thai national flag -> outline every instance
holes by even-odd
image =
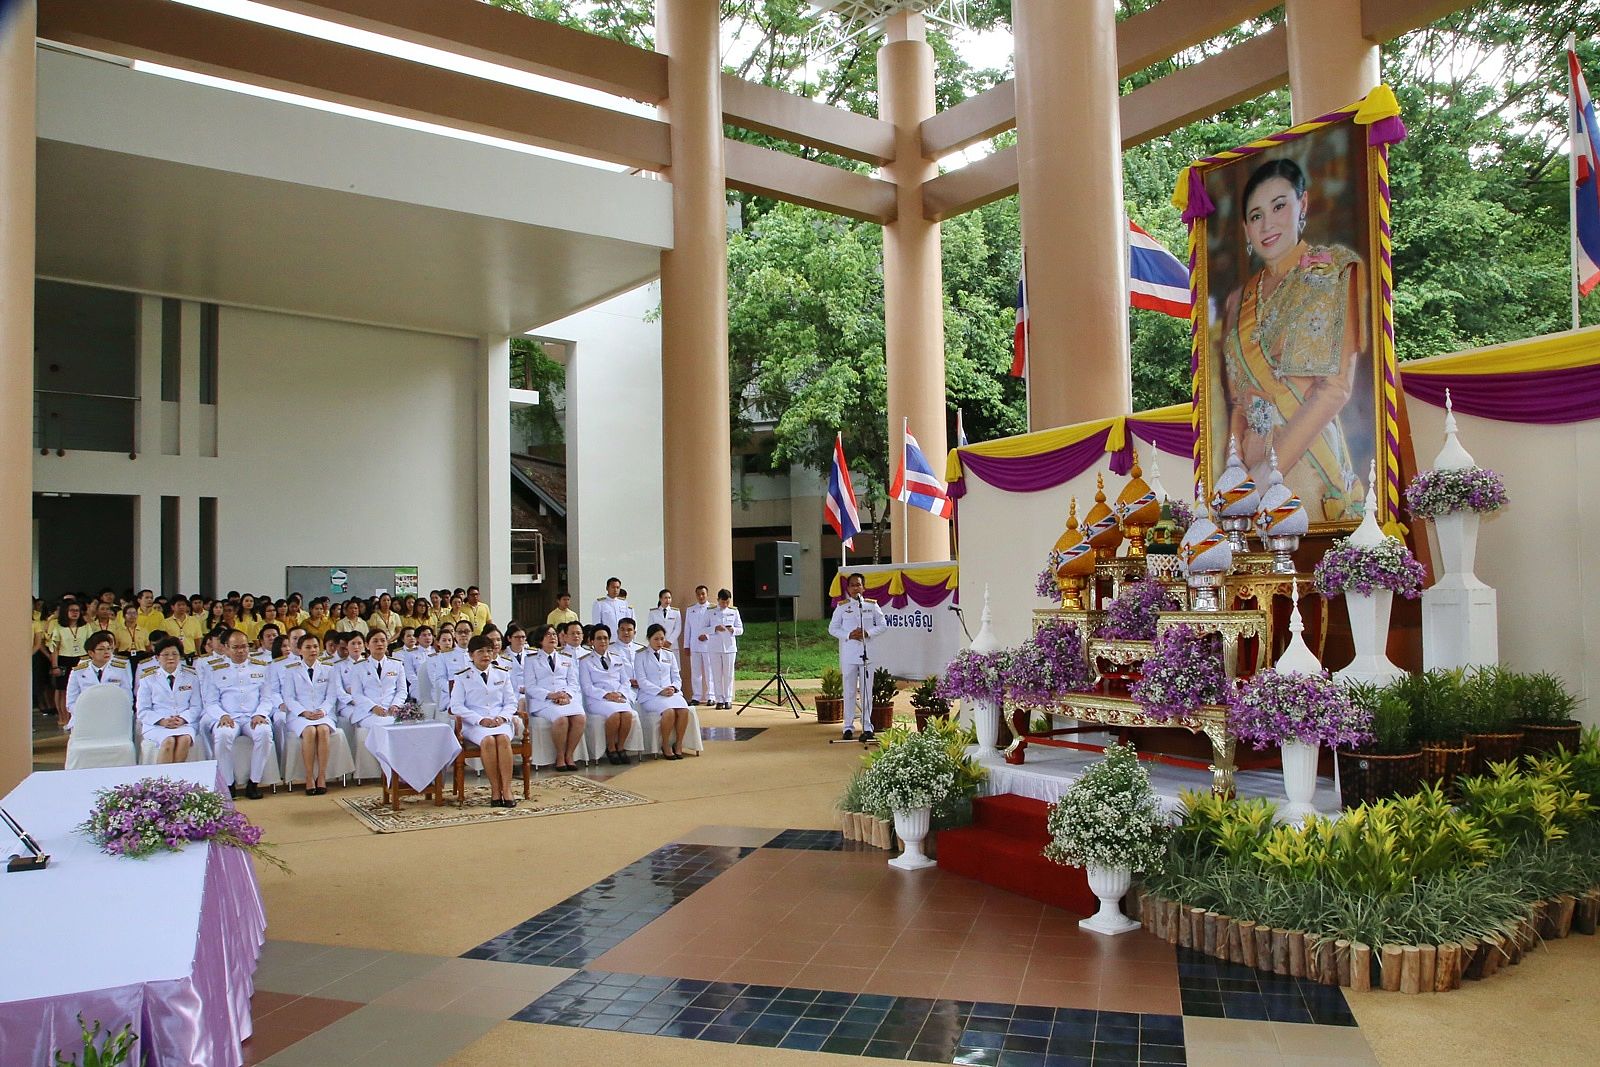
[[[857,505],[842,444],[842,434],[836,434],[836,440],[825,502],[825,515],[830,525],[838,535],[846,548],[853,548],[853,537],[861,531]]]
[[[1572,90],[1571,102],[1573,118],[1571,145],[1573,164],[1574,191],[1573,224],[1576,236],[1576,268],[1575,283],[1580,294],[1587,295],[1600,283],[1600,133],[1597,129],[1594,105],[1574,51],[1568,49],[1568,59]]]
[[[1025,255],[1018,282],[1018,295],[1014,334],[1014,355],[1009,376],[1020,378],[1026,376],[1028,334],[1030,326],[1028,315]]]
[[[953,503],[948,497],[946,483],[937,477],[916,440],[907,427],[904,433],[903,454],[889,492],[893,498],[947,519],[953,516]]]
[[[1191,315],[1190,280],[1188,269],[1159,242],[1137,224],[1129,219],[1129,302],[1131,307],[1155,311],[1186,319]]]

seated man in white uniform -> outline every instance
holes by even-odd
[[[555,628],[545,624],[536,631],[539,651],[532,656],[532,668],[525,678],[525,692],[528,713],[547,720],[550,726],[555,755],[555,770],[576,772],[575,753],[584,736],[586,720],[577,658],[558,652]]]
[[[509,669],[494,660],[494,642],[480,634],[471,638],[468,647],[470,665],[457,674],[450,699],[450,711],[460,720],[462,736],[470,743],[478,746],[490,786],[492,807],[515,808],[517,802],[510,797],[513,763],[510,745],[513,733],[513,720],[517,712],[517,698]]]
[[[585,710],[589,718],[604,721],[605,758],[615,766],[629,763],[625,750],[626,741],[632,731],[636,714],[633,706],[632,673],[628,656],[612,651],[610,627],[602,623],[594,627],[591,638],[591,655],[583,659],[580,666]]]
[[[336,726],[333,716],[344,701],[345,694],[338,677],[338,668],[319,662],[320,642],[313,634],[305,633],[299,639],[300,660],[285,667],[280,702],[287,713],[287,729],[298,737],[301,747],[307,797],[326,794],[326,776],[331,750],[331,735]]]
[[[270,667],[251,658],[249,641],[241,630],[233,629],[225,635],[223,663],[206,668],[203,724],[211,733],[214,755],[225,777],[230,778],[230,790],[235,796],[233,749],[236,740],[242,733],[251,739],[251,759],[245,795],[251,799],[261,799],[260,783],[264,780],[269,759],[274,757],[272,721],[273,700],[269,680]]]
[[[851,574],[846,578],[845,596],[834,610],[828,632],[839,641],[840,668],[844,682],[843,738],[851,741],[858,705],[862,726],[862,742],[875,740],[870,711],[872,669],[870,657],[871,639],[882,633],[888,626],[885,617],[878,603],[864,598],[864,580],[860,574]]]
[[[692,714],[682,694],[681,675],[676,652],[668,648],[665,626],[653,622],[646,631],[650,647],[636,657],[634,667],[640,709],[647,714],[660,716],[659,738],[661,759],[679,760],[683,758],[682,743]]]
[[[646,646],[635,639],[636,623],[631,617],[625,617],[618,621],[617,631],[611,645],[611,651],[624,657],[630,680],[632,677],[634,663],[639,653],[646,650]],[[637,684],[631,688],[637,689]]]
[[[131,667],[127,659],[114,655],[115,637],[108,631],[96,631],[85,643],[86,655],[68,674],[65,702],[67,717],[64,727],[69,732],[72,728],[71,712],[79,697],[88,690],[100,685],[116,685],[130,697],[130,707],[134,692]]]
[[[198,677],[193,669],[181,663],[182,640],[170,637],[157,645],[156,661],[141,672],[137,703],[145,740],[158,746],[157,763],[186,762],[201,718]]]

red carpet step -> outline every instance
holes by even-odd
[[[939,831],[937,838],[937,862],[942,869],[1054,906],[1083,915],[1094,914],[1099,903],[1089,889],[1083,869],[1058,865],[1043,858],[1041,851],[1049,839],[1046,827],[1047,803],[1011,793],[974,799],[974,824],[968,827]]]

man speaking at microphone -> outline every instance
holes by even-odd
[[[843,739],[853,741],[855,717],[859,706],[863,742],[872,741],[874,736],[869,703],[871,699],[871,679],[870,640],[883,632],[888,624],[878,603],[864,599],[864,578],[854,572],[846,578],[846,597],[834,608],[828,632],[839,641],[840,668],[844,682]]]

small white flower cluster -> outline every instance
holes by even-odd
[[[861,791],[866,810],[891,811],[907,811],[939,804],[954,788],[958,768],[946,748],[932,734],[912,733],[903,741],[883,750],[867,769],[863,777]]]
[[[1106,749],[1106,758],[1090,767],[1051,808],[1046,823],[1052,839],[1042,853],[1049,860],[1064,865],[1152,872],[1162,868],[1168,828],[1147,775],[1131,746],[1113,744]]]

